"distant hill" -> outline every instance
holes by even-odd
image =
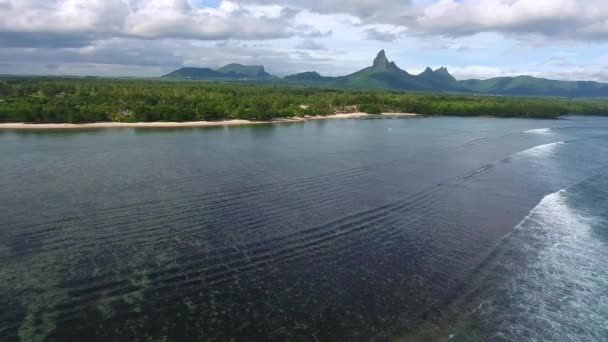
[[[503,77],[484,80],[470,80],[460,81],[459,84],[462,88],[471,92],[507,95],[532,95],[555,96],[578,97],[601,97],[608,96],[608,84],[588,81],[560,81],[528,76],[519,76],[515,77]]]
[[[162,77],[173,79],[232,79],[302,85],[307,86],[319,86],[335,88],[393,90],[402,91],[455,92],[506,95],[527,95],[550,96],[579,97],[608,97],[608,84],[586,81],[557,81],[529,76],[503,77],[481,80],[476,79],[459,81],[454,78],[445,67],[434,70],[428,67],[421,73],[417,75],[413,75],[401,69],[393,62],[389,61],[384,50],[378,53],[371,66],[346,76],[332,77],[323,76],[314,71],[305,72],[278,78],[266,72],[263,66],[249,66],[238,64],[229,64],[216,70],[208,68],[181,68]]]
[[[220,78],[224,76],[223,74],[209,68],[201,68],[185,67],[174,71],[161,77],[165,78],[186,79],[194,79],[215,78]]]
[[[200,79],[232,79],[255,80],[268,80],[276,77],[265,71],[264,66],[250,66],[232,63],[216,70],[205,68],[185,67],[174,71],[161,77],[163,78],[178,79],[191,79],[195,80]]]
[[[381,50],[373,61],[373,65],[369,67],[349,75],[337,79],[336,83],[347,88],[368,89],[391,89],[424,90],[429,91],[433,90],[431,86],[422,82],[415,76],[409,74],[405,71],[397,67],[394,62],[389,62],[385,55],[385,51]]]
[[[448,72],[447,68],[443,67],[433,71],[430,67],[427,67],[422,73],[417,76],[418,79],[427,84],[429,84],[434,88],[439,88],[448,90],[458,90],[459,86],[458,81]]]
[[[271,75],[265,71],[264,66],[258,65],[250,66],[232,63],[225,66],[216,70],[218,72],[227,76],[231,78],[256,79],[268,79],[273,77]]]
[[[335,81],[336,77],[325,77],[316,72],[312,71],[313,72],[305,72],[286,76],[282,79],[289,81],[300,82],[313,82],[326,83]]]

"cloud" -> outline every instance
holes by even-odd
[[[12,8],[12,5],[10,0],[0,0],[0,10],[8,10]]]
[[[94,35],[83,33],[73,32],[75,33],[57,33],[35,32],[4,32],[0,31],[0,46],[7,48],[7,47],[20,48],[29,48],[33,47],[44,48],[59,48],[80,47],[88,45],[94,40]]]
[[[496,32],[512,36],[526,36],[535,35],[560,39],[581,40],[608,40],[608,7],[603,0],[489,0],[440,0],[423,8],[412,25],[418,32],[429,35],[440,35],[454,37],[472,35],[483,32]]]
[[[327,50],[327,47],[313,40],[309,39],[303,41],[299,44],[297,46],[298,49],[311,50]]]
[[[306,37],[323,36],[328,32],[321,30],[313,22],[303,23],[299,20],[301,12],[317,13],[330,16],[339,14],[352,16],[354,24],[365,25],[383,24],[397,27],[413,35],[423,35],[456,37],[473,35],[483,32],[497,32],[508,35],[525,37],[532,35],[575,40],[608,40],[608,7],[603,0],[443,0],[436,1],[424,0],[409,1],[399,0],[344,0],[322,1],[283,0],[220,1],[217,7],[196,6],[197,1],[179,0],[24,0],[18,1],[0,0],[0,32],[3,36],[2,42],[11,46],[39,45],[43,34],[61,41],[60,35],[71,37],[81,45],[92,40],[116,37],[133,37],[145,39],[250,40],[263,40],[302,36]],[[397,32],[369,28],[365,34],[369,39],[389,42],[397,38]],[[46,45],[76,45],[60,42]]]
[[[323,14],[347,14],[355,16],[362,19],[368,19],[392,12],[398,12],[407,9],[410,4],[410,0],[343,0],[321,1],[299,0],[251,0],[252,3],[265,4],[274,4],[294,7],[310,11],[311,12]]]
[[[480,33],[495,32],[512,37],[528,39],[532,36],[537,36],[554,39],[567,40],[599,41],[608,40],[608,7],[604,0],[418,0],[405,1],[393,0],[345,0],[323,1],[283,0],[252,0],[246,2],[255,4],[284,6],[309,12],[329,15],[338,14],[350,15],[362,25],[379,24],[389,24],[408,30],[410,35],[455,37],[470,36]],[[381,31],[369,29],[368,38],[383,41],[391,41],[393,33],[385,34]]]
[[[380,49],[387,49],[400,66],[413,68],[452,63],[451,69],[459,78],[488,77],[526,73],[556,78],[608,80],[604,72],[608,62],[600,59],[608,42],[608,5],[602,0],[305,0],[0,0],[0,73],[61,73],[156,76],[182,65],[216,67],[229,62],[266,65],[268,70],[278,75],[312,69],[328,75],[343,75],[368,65]],[[557,51],[577,52],[571,56],[556,56]]]
[[[561,65],[563,61],[556,59],[546,63],[542,66],[537,65],[531,66],[496,67],[473,65],[464,67],[452,66],[449,67],[450,72],[458,79],[487,79],[497,77],[513,77],[523,75],[527,75],[544,78],[558,80],[608,82],[608,64],[600,64],[599,66],[591,65],[578,65],[570,60],[563,65]]]
[[[424,41],[422,42],[425,48],[436,50],[450,50],[462,52],[471,51],[475,49],[479,49],[479,47],[471,45],[467,43],[461,42],[456,42],[451,39],[446,39],[439,37],[432,40]]]
[[[17,61],[22,64],[35,65],[56,64],[65,67],[77,64],[100,64],[134,66],[156,66],[169,67],[181,64],[183,60],[176,52],[180,49],[192,48],[192,46],[184,46],[175,42],[166,41],[161,45],[152,45],[144,41],[131,39],[118,38],[95,42],[85,47],[60,48],[0,48],[0,60],[11,61]]]
[[[133,0],[129,2],[125,0],[59,0],[50,2],[41,0],[23,0],[14,3],[6,2],[0,11],[0,40],[7,46],[83,46],[94,40],[118,37],[132,37],[146,39],[186,39],[209,40],[235,39],[244,40],[261,40],[281,38],[301,35],[312,36],[325,34],[308,25],[293,25],[293,19],[297,14],[298,10],[276,6],[243,6],[233,2],[223,1],[218,8],[200,7],[193,7],[185,0],[157,0],[151,1]]]
[[[520,69],[519,71],[513,70],[509,70],[498,67],[483,66],[475,65],[470,66],[461,67],[455,66],[449,66],[448,68],[453,76],[458,79],[486,79],[495,77],[514,76],[525,74],[529,74],[529,71],[525,71]]]
[[[574,65],[575,63],[572,59],[565,56],[554,55],[547,60],[540,63],[538,64],[541,66],[566,67],[570,67]]]
[[[192,8],[183,0],[174,0],[167,3],[156,1],[147,2],[143,7],[129,13],[124,20],[123,35],[152,39],[165,38],[176,38],[210,40],[230,39],[255,40],[273,39],[287,37],[299,34],[310,34],[310,28],[297,28],[290,24],[295,14],[293,10],[283,10],[279,8],[251,7],[243,7],[230,2],[222,2],[218,8]]]
[[[608,82],[608,65],[602,65],[601,67],[591,66],[576,66],[570,65],[566,68],[560,69],[555,69],[543,75],[548,78],[555,79],[570,80],[587,81]]]
[[[367,39],[380,41],[385,42],[393,42],[393,41],[398,39],[400,35],[399,33],[388,32],[386,31],[381,31],[377,29],[373,28],[369,29],[366,29],[365,31],[367,38]]]
[[[336,67],[335,62],[341,56],[326,50],[314,50],[304,51],[292,48],[278,49],[267,44],[247,43],[232,41],[224,41],[218,49],[215,42],[203,42],[175,40],[163,40],[151,45],[149,41],[132,38],[116,38],[92,43],[90,46],[73,48],[27,48],[0,48],[0,73],[25,74],[91,75],[114,76],[159,76],[182,66],[207,67],[217,68],[228,63],[255,64],[264,64],[268,71],[276,75],[283,75],[308,69],[326,72],[346,73],[351,67],[347,65]],[[57,65],[57,68],[48,68],[48,65]]]

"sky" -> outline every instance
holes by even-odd
[[[446,66],[457,79],[485,78],[526,74],[554,79],[608,81],[608,0],[255,0],[0,0],[0,74],[132,76],[160,76],[182,66],[217,67],[230,63],[263,64],[268,72],[279,76],[313,70],[328,76],[346,75],[369,65],[379,50],[385,49],[389,59],[410,73],[420,73],[428,66],[435,68]]]

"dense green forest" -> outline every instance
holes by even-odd
[[[265,120],[274,118],[313,115],[324,115],[357,110],[369,113],[394,112],[410,112],[429,115],[448,115],[471,116],[487,115],[506,117],[536,117],[551,118],[567,114],[608,115],[608,100],[492,96],[480,95],[407,93],[386,91],[358,91],[247,84],[132,79],[15,77],[7,77],[0,81],[0,122],[56,123],[61,122],[79,123],[102,121],[140,122],[147,121],[182,121],[236,119]]]

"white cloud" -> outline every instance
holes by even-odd
[[[404,28],[393,25],[381,24],[379,25],[365,25],[367,27],[365,31],[367,38],[371,40],[375,40],[385,42],[392,42],[398,39],[408,31]]]
[[[218,6],[204,6],[200,0],[0,0],[0,72],[43,71],[51,73],[87,73],[87,65],[94,72],[109,74],[123,72],[129,75],[158,75],[168,69],[184,65],[217,67],[228,62],[266,65],[269,71],[278,74],[315,70],[327,75],[344,75],[369,65],[378,50],[385,48],[398,65],[415,69],[429,65],[454,64],[450,68],[458,78],[484,78],[525,73],[554,78],[608,80],[604,71],[607,63],[586,56],[602,54],[608,41],[608,3],[604,0],[325,0],[221,0]],[[575,52],[573,56],[556,56],[555,51]]]
[[[131,11],[124,21],[124,34],[144,38],[186,38],[210,40],[227,39],[269,39],[289,36],[297,34],[296,29],[290,26],[288,21],[280,10],[273,14],[273,8],[262,7],[250,8],[243,8],[229,2],[223,2],[219,8],[190,8],[184,0],[173,1],[151,2],[136,11]]]
[[[296,46],[298,49],[309,50],[327,50],[326,46],[315,41],[311,39],[306,39]]]
[[[486,79],[495,77],[514,76],[525,74],[529,74],[528,71],[521,70],[517,71],[513,70],[505,70],[499,67],[493,67],[485,66],[473,65],[471,66],[462,67],[454,66],[449,66],[448,68],[451,73],[455,78],[460,79]]]
[[[368,19],[377,17],[391,13],[400,12],[407,10],[410,4],[410,0],[333,0],[329,1],[307,0],[249,0],[241,2],[264,4],[276,4],[304,9],[315,13],[326,14],[349,14],[364,19]]]
[[[12,4],[11,4],[10,0],[0,0],[0,10],[8,10],[12,8]]]
[[[63,0],[52,2],[47,2],[36,0],[13,1],[10,8],[0,12],[0,31],[19,32],[68,33],[73,32],[86,33],[95,32],[101,27],[107,30],[115,27],[127,13],[127,6],[120,0]]]
[[[67,36],[74,40],[82,41],[115,37],[137,37],[147,39],[179,38],[184,39],[217,40],[222,39],[261,40],[300,35],[314,36],[317,32],[309,26],[294,26],[292,19],[296,13],[275,5],[261,6],[244,6],[224,0],[218,8],[191,7],[186,0],[127,1],[123,0],[59,0],[51,2],[36,0],[22,0],[0,12],[0,40],[7,44],[18,39],[8,39],[13,36],[19,36],[20,45],[25,45],[29,37],[34,46],[44,39],[35,39],[41,36],[52,37]]]
[[[608,6],[604,0],[464,0],[460,1],[452,0],[441,0],[422,9],[414,24],[418,30],[424,33],[451,36],[469,35],[484,32],[499,32],[511,35],[536,35],[564,39],[608,39]]]

